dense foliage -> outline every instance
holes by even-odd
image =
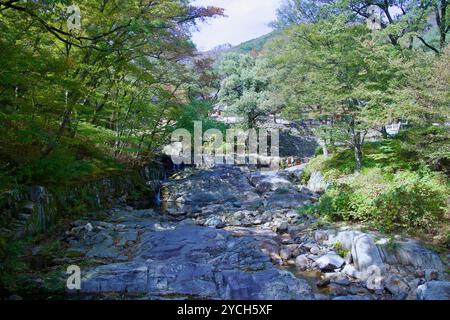
[[[168,134],[175,128],[184,106],[197,99],[209,101],[207,84],[215,82],[208,63],[193,57],[195,49],[190,40],[190,32],[197,22],[223,14],[222,9],[211,7],[206,8],[193,6],[185,0],[129,1],[62,1],[0,1],[0,179],[3,193],[12,183],[59,183],[104,175],[127,166],[149,161],[167,140]],[[74,3],[80,10],[78,28],[76,8],[70,7]]]
[[[328,157],[320,155],[309,164],[302,177],[306,183],[313,171],[321,171],[330,185],[316,206],[306,209],[332,220],[356,221],[364,222],[384,231],[405,230],[411,233],[418,234],[425,231],[438,237],[438,241],[442,243],[448,240],[449,233],[448,224],[442,222],[448,220],[448,196],[450,192],[450,184],[445,174],[430,169],[431,162],[424,158],[420,152],[413,150],[407,141],[424,131],[421,129],[405,131],[400,137],[379,142],[367,143],[364,148],[365,159],[362,171],[356,175],[352,174],[355,167],[352,152],[341,148]]]
[[[448,36],[450,30],[448,0],[409,1],[323,0],[285,0],[278,13],[275,32],[230,50],[217,61],[207,56],[195,56],[195,48],[190,39],[190,32],[197,22],[223,15],[220,8],[193,6],[189,0],[121,1],[79,0],[76,4],[80,10],[80,18],[69,0],[45,1],[0,0],[0,206],[4,194],[18,184],[59,184],[89,180],[147,162],[155,157],[169,140],[171,131],[178,128],[193,130],[193,120],[203,121],[203,129],[226,129],[209,117],[214,102],[226,108],[226,112],[244,119],[244,127],[255,128],[270,116],[280,116],[296,122],[310,120],[315,124],[313,130],[322,147],[321,156],[311,162],[305,174],[305,179],[312,170],[321,171],[332,185],[314,211],[338,219],[371,222],[386,229],[421,229],[434,232],[440,221],[448,222],[448,175],[450,171],[449,123],[450,113],[450,51]],[[403,124],[400,133],[394,137],[386,130],[386,124]]]
[[[222,60],[220,73],[223,79],[219,94],[220,102],[231,107],[230,111],[246,119],[246,126],[255,126],[271,115],[282,113],[285,118],[298,122],[306,120],[315,124],[313,130],[321,146],[320,155],[309,164],[303,176],[305,184],[313,171],[321,171],[330,186],[312,211],[327,218],[367,222],[386,231],[398,230],[421,231],[438,234],[442,241],[448,233],[448,212],[450,143],[448,122],[450,118],[450,49],[448,45],[449,13],[447,1],[411,1],[285,0],[278,11],[278,19],[272,24],[278,29],[261,51],[252,50],[248,56],[226,55]],[[400,124],[400,133],[391,135],[385,127],[390,124]]]

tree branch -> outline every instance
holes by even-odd
[[[424,37],[418,36],[417,37],[425,46],[433,51],[438,54],[440,54],[440,51],[431,45],[426,42],[423,38]]]

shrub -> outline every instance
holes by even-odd
[[[385,174],[379,169],[369,169],[359,175],[347,178],[344,182],[336,183],[323,195],[315,209],[317,213],[323,214],[336,220],[354,220],[368,222],[386,231],[399,230],[415,231],[420,230],[433,231],[448,209],[447,200],[450,189],[448,184],[443,177],[438,174],[429,172],[416,172],[404,171],[393,175]]]
[[[32,161],[26,165],[22,166],[17,174],[18,178],[22,181],[30,183],[59,183],[66,182],[81,176],[92,174],[95,168],[91,162],[83,160],[77,161],[74,155],[64,150],[58,150],[45,158]]]
[[[390,229],[398,227],[400,228],[413,230],[417,229],[432,230],[442,218],[446,212],[449,189],[444,179],[436,174],[426,174],[422,176],[416,173],[410,172],[403,172],[396,175],[392,184],[388,185],[386,190],[373,201],[378,213],[374,218],[381,224]]]
[[[301,182],[305,184],[308,182],[311,176],[312,172],[317,171],[322,171],[324,168],[324,163],[326,159],[324,156],[318,156],[316,157],[310,161],[303,171],[300,177]]]
[[[436,170],[444,172],[448,175],[450,175],[450,129],[445,126],[430,126],[432,127],[418,128],[412,128],[401,133],[399,137],[404,141],[402,144],[402,148],[411,155],[418,159],[422,162]]]

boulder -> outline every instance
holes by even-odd
[[[365,282],[366,288],[377,293],[381,293],[384,289],[384,285],[385,279],[382,275],[382,272],[378,266],[375,265],[369,266],[366,271],[365,271],[360,278],[365,280]]]
[[[375,237],[374,235],[352,230],[353,231],[343,231],[329,237],[325,244],[332,246],[338,243],[343,249],[351,251],[351,259],[359,273],[360,278],[366,281],[369,268],[376,267],[381,276],[386,270],[386,266],[395,266],[396,269],[408,271],[412,269],[425,274],[425,270],[429,270],[428,274],[429,278],[428,281],[442,278],[444,270],[442,262],[437,254],[426,248],[416,241],[412,240],[404,241],[396,241],[394,245],[385,239],[375,242]]]
[[[422,285],[417,288],[417,299],[422,300],[450,300],[450,281],[432,281]]]
[[[319,268],[324,271],[334,270],[342,267],[345,263],[344,259],[335,253],[334,252],[330,252],[316,260],[316,262]]]
[[[353,261],[357,269],[364,275],[368,276],[369,268],[375,267],[382,274],[385,268],[383,260],[377,247],[374,242],[374,237],[367,234],[360,234],[355,236],[353,240],[351,252]]]
[[[274,226],[273,230],[279,233],[283,233],[288,231],[289,225],[286,221],[279,220],[274,222]]]
[[[300,255],[295,259],[295,263],[298,268],[303,271],[307,270],[309,263],[309,258],[308,260],[307,255]]]
[[[382,245],[378,247],[384,262],[391,265],[395,265],[401,268],[409,267],[415,270],[424,271],[428,269],[434,270],[439,274],[438,278],[441,279],[444,273],[444,266],[438,254],[426,248],[421,244],[414,240],[409,240],[407,241],[397,241],[395,246]]]
[[[403,300],[407,297],[410,290],[409,286],[396,275],[391,275],[386,278],[384,282],[385,288],[388,291],[393,295],[395,299],[399,300]]]
[[[255,191],[260,194],[264,194],[272,190],[272,184],[268,182],[261,182],[256,186]]]
[[[360,271],[359,273],[353,265],[345,265],[342,271],[346,275],[351,277],[357,279],[361,278]]]
[[[208,218],[205,223],[205,226],[216,228],[223,228],[225,225],[221,218],[217,217],[210,217],[212,218]]]
[[[316,193],[321,193],[325,192],[328,186],[328,184],[321,173],[317,171],[312,172],[312,173],[308,183],[307,186],[308,189]]]
[[[275,210],[280,209],[295,209],[304,206],[305,202],[309,200],[309,196],[303,193],[297,191],[293,189],[278,189],[277,192],[273,193],[266,199],[265,204],[265,208]]]
[[[288,248],[284,248],[280,250],[280,254],[279,254],[282,259],[285,260],[289,260],[292,256],[292,252]]]
[[[337,244],[339,244],[343,249],[351,251],[353,246],[354,241],[357,236],[363,235],[363,233],[359,231],[356,231],[352,230],[350,231],[341,231],[334,235],[335,234],[327,234],[327,236],[326,236],[322,234],[327,232],[323,231],[318,234],[317,237],[323,238],[327,239],[326,243],[331,246],[333,246]]]
[[[351,259],[359,272],[358,275],[361,279],[366,280],[368,276],[367,273],[369,268],[375,266],[380,269],[380,275],[384,269],[384,264],[379,251],[374,241],[374,237],[371,235],[363,233],[359,231],[355,231],[343,231],[334,236],[330,236],[326,244],[333,246],[339,244],[342,249],[349,250],[351,251]]]
[[[427,282],[434,281],[439,279],[439,271],[432,269],[428,269],[424,271],[425,279]]]
[[[314,246],[310,249],[310,253],[314,255],[318,255],[320,252],[320,250],[318,246]]]
[[[319,242],[323,242],[328,240],[329,234],[328,236],[328,232],[321,230],[319,230],[315,232],[314,237],[315,241]]]

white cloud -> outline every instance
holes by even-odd
[[[203,51],[211,49],[219,45],[228,43],[235,45],[261,36],[268,33],[273,30],[267,25],[276,18],[276,10],[279,6],[282,0],[196,0],[193,4],[201,6],[214,6],[224,8],[227,17],[217,18],[208,22],[199,25],[199,31],[193,33],[193,40],[199,50]]]

